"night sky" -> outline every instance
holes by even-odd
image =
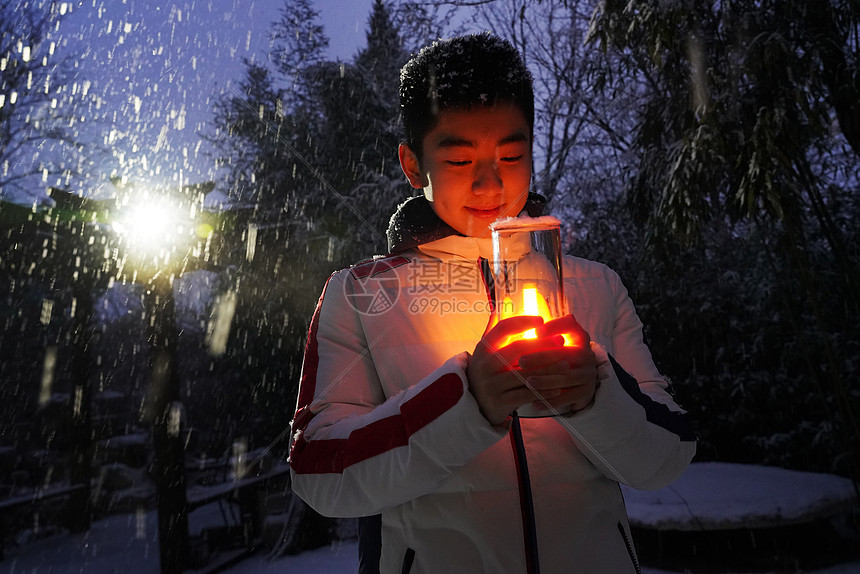
[[[213,102],[236,89],[244,74],[243,58],[264,59],[268,51],[268,33],[271,23],[278,18],[285,0],[82,0],[67,3],[58,29],[51,35],[62,54],[75,54],[78,89],[98,98],[95,106],[80,107],[79,135],[83,140],[110,147],[113,157],[102,165],[95,166],[74,185],[88,188],[74,191],[98,197],[115,193],[107,178],[114,173],[155,185],[193,183],[217,178],[207,146],[198,136],[212,119]],[[363,46],[372,0],[361,0],[345,3],[339,0],[317,0],[316,5],[330,40],[329,58],[348,60]],[[60,182],[46,181],[46,187]]]

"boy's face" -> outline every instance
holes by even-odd
[[[531,141],[529,125],[520,109],[510,103],[490,106],[479,106],[470,110],[447,110],[440,112],[437,125],[423,138],[423,160],[419,163],[413,151],[403,143],[400,147],[400,159],[404,172],[414,188],[422,188],[435,213],[455,230],[466,236],[489,236],[488,225],[499,217],[517,216],[526,203],[531,175]]]

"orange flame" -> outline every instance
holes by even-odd
[[[545,298],[539,292],[536,286],[531,283],[527,283],[522,290],[522,307],[519,315],[526,316],[541,316],[546,322],[554,318],[551,313]],[[510,337],[502,346],[506,346],[516,340],[537,338],[536,329],[530,329],[522,334]],[[563,334],[565,346],[575,346],[573,337],[567,334]],[[509,309],[513,308],[512,301],[506,297],[503,303],[505,309]]]

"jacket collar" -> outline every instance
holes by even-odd
[[[437,216],[424,196],[420,195],[408,199],[400,205],[390,220],[387,232],[389,254],[398,254],[425,244],[438,241],[452,236],[464,237]],[[546,204],[545,198],[538,194],[530,192],[524,210],[529,216],[537,217],[542,215]]]

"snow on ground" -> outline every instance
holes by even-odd
[[[741,500],[743,504],[730,509],[740,517],[760,516],[777,508],[784,514],[772,515],[772,519],[792,517],[801,506],[816,511],[821,505],[843,496],[844,479],[822,475],[809,475],[745,465],[740,469],[725,465],[707,466],[692,465],[693,471],[666,489],[642,494],[631,508],[631,519],[644,523],[661,522],[678,510],[676,499],[683,497],[685,512],[695,509],[699,523],[717,524],[726,518],[725,502]],[[159,571],[158,541],[155,511],[113,516],[94,523],[87,534],[62,534],[31,541],[22,540],[19,547],[11,549],[0,563],[0,574],[153,574]],[[308,574],[337,574],[355,572],[357,568],[357,542],[350,540],[294,556],[270,558],[265,549],[226,570],[229,574],[271,574],[289,572],[302,572]],[[215,504],[192,513],[189,520],[192,532],[217,522],[219,515]],[[792,570],[790,574],[860,574],[860,560],[809,572]],[[645,574],[669,574],[664,570],[643,568]],[[653,516],[648,517],[649,500]]]
[[[154,535],[155,516],[150,512],[146,520],[150,533],[141,538],[129,537],[129,531],[135,531],[135,517],[116,517],[95,524],[90,535],[64,536],[59,539],[46,539],[28,547],[26,552],[9,555],[0,565],[0,574],[152,574],[158,572],[158,554],[157,539]],[[335,574],[354,573],[357,569],[357,542],[344,540],[331,546],[287,557],[270,559],[263,550],[225,571],[229,574],[281,574],[289,572],[301,572],[305,574]],[[860,561],[805,573],[794,571],[790,574],[860,574]],[[645,567],[642,574],[675,574],[670,572]]]
[[[305,552],[296,557],[277,560],[269,560],[264,556],[257,556],[250,558],[228,571],[231,574],[282,574],[288,572],[300,572],[307,574],[353,573],[357,571],[357,542],[339,544],[334,547]],[[808,573],[794,571],[790,574],[860,574],[860,562],[837,566]],[[643,567],[643,574],[678,574],[673,572]]]
[[[828,474],[796,471],[756,465],[708,462],[691,464],[681,477],[667,487],[653,491],[638,491],[623,487],[629,517],[632,525],[667,530],[710,530],[727,529],[742,525],[753,528],[808,522],[814,519],[832,517],[857,499],[850,479]]]

